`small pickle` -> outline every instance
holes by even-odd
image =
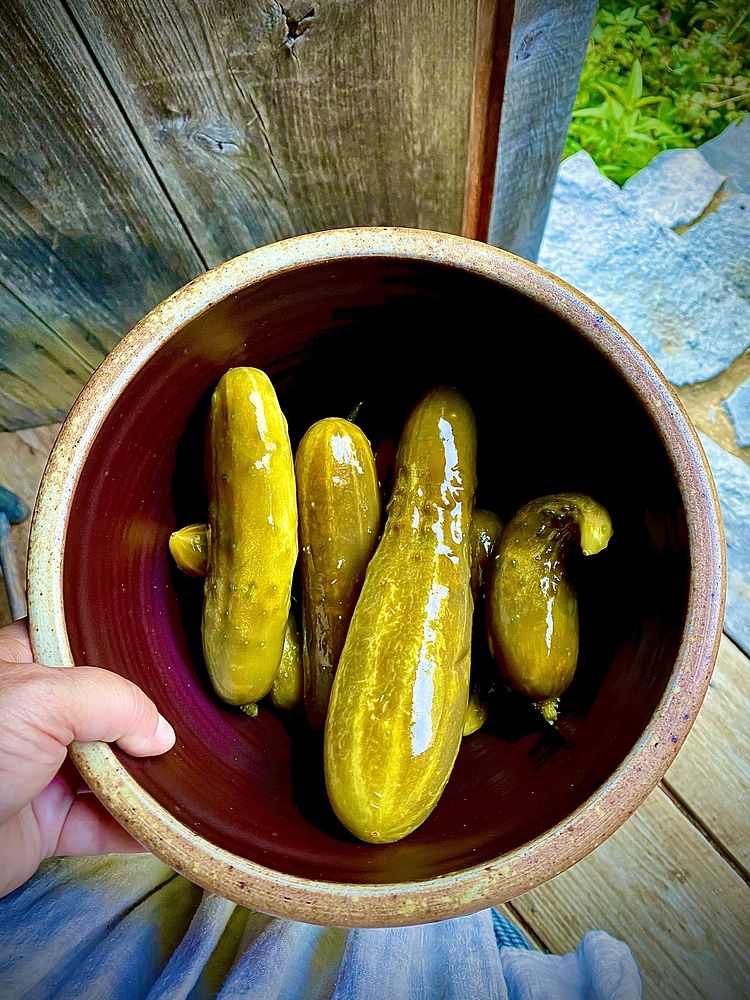
[[[502,528],[502,523],[499,517],[488,510],[477,508],[473,512],[469,538],[471,558],[471,591],[475,606],[483,600],[483,590],[487,571],[490,561],[492,548]],[[486,699],[477,688],[478,683],[472,667],[472,688],[466,710],[463,733],[464,737],[471,735],[482,727],[487,719],[488,711]],[[473,629],[473,623],[470,619],[469,625],[471,646],[471,633]]]
[[[276,708],[283,710],[292,710],[303,701],[303,672],[301,643],[299,630],[295,619],[290,611],[285,636],[282,657],[279,669],[270,692],[269,699]]]
[[[279,709],[292,710],[302,701],[303,681],[301,646],[298,625],[290,610],[284,641],[281,663],[269,695],[271,703]],[[169,542],[170,551],[178,568],[190,576],[205,577],[207,569],[208,538],[207,524],[190,524],[172,533]],[[251,703],[240,708],[252,717],[257,716],[257,704]]]
[[[490,562],[492,549],[502,529],[502,521],[495,513],[484,509],[476,508],[473,515],[470,533],[471,561],[471,583],[472,593],[476,601],[486,581],[487,572]]]
[[[381,517],[381,502],[372,448],[363,431],[348,420],[333,417],[319,420],[307,430],[298,447],[295,462],[299,516],[300,555],[303,601],[303,652],[305,709],[312,729],[324,726],[334,677],[349,625],[364,579],[367,566],[377,544]]]
[[[578,658],[579,630],[577,597],[566,572],[565,561],[567,551],[578,540],[585,556],[596,554],[606,547],[613,533],[610,518],[605,508],[589,497],[579,494],[558,494],[537,499],[522,507],[506,526],[495,546],[485,606],[487,632],[491,650],[508,682],[523,695],[537,704],[545,720],[551,724],[557,720],[559,699],[573,679]]]
[[[478,731],[484,724],[487,719],[488,712],[486,700],[476,691],[471,691],[464,720],[463,737],[467,737]]]
[[[204,522],[188,525],[171,533],[169,540],[169,550],[178,568],[187,575],[195,577],[205,577],[207,571],[208,549],[208,541],[207,526]]]

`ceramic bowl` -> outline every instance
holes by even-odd
[[[29,577],[30,620],[35,653],[48,664],[94,663],[119,672],[141,685],[176,727],[177,746],[162,758],[135,759],[107,744],[74,745],[72,755],[90,786],[119,821],[158,857],[197,883],[248,907],[285,917],[339,926],[412,924],[463,914],[526,892],[586,856],[624,822],[664,774],[696,717],[718,651],[724,598],[722,532],[714,486],[697,436],[665,380],[626,332],[581,293],[534,265],[486,245],[423,230],[358,229],[303,236],[253,251],[205,273],[161,304],[128,334],[94,374],[64,424],[45,473],[33,521]],[[311,422],[365,401],[359,420],[373,441],[396,439],[411,406],[429,386],[456,384],[474,404],[479,428],[479,503],[507,516],[533,496],[567,490],[591,493],[610,510],[615,532],[608,550],[580,567],[581,657],[558,728],[549,728],[519,700],[500,694],[489,727],[464,741],[448,786],[432,816],[412,835],[393,846],[358,843],[338,825],[326,802],[318,749],[299,720],[264,709],[255,720],[221,704],[209,690],[200,650],[201,583],[181,576],[168,558],[167,538],[176,525],[205,519],[204,434],[208,397],[223,371],[234,365],[257,365],[271,376],[289,421],[294,446]]]

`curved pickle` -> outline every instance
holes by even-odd
[[[506,526],[496,544],[485,605],[487,633],[491,649],[505,677],[516,690],[537,704],[545,720],[551,724],[556,722],[560,697],[572,681],[577,664],[579,641],[578,603],[565,568],[566,553],[577,540],[585,556],[596,554],[606,547],[613,533],[610,518],[604,507],[583,494],[557,494],[536,499],[522,507]]]
[[[400,840],[419,826],[433,810],[448,780],[460,745],[468,699],[472,603],[469,534],[476,481],[476,431],[473,413],[467,401],[455,390],[442,388],[428,393],[409,416],[398,448],[394,486],[382,539],[369,565],[334,680],[325,732],[324,751],[326,784],[332,807],[343,824],[358,838],[375,844]]]
[[[292,710],[302,701],[303,679],[301,643],[297,623],[290,609],[280,666],[269,695],[270,702],[279,709]],[[177,530],[170,535],[169,548],[178,568],[189,576],[202,577],[206,576],[208,553],[208,533],[206,523],[195,523]],[[256,707],[240,706],[245,713],[253,717],[257,714],[257,705],[250,703]]]
[[[333,681],[350,622],[364,579],[367,566],[377,544],[381,518],[381,500],[372,448],[365,434],[358,426],[342,418],[333,417],[320,420],[310,427],[299,444],[295,461],[299,517],[300,555],[302,585],[304,697],[307,716],[312,729],[324,726]]]

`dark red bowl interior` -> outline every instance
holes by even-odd
[[[685,622],[689,569],[685,514],[667,452],[635,393],[599,349],[559,318],[500,282],[434,263],[357,258],[313,265],[271,277],[225,300],[184,328],[131,380],[96,437],[77,488],[67,530],[63,597],[74,660],[106,666],[140,683],[177,728],[177,747],[162,758],[140,760],[118,755],[139,783],[182,822],[220,847],[280,871],[319,880],[396,883],[433,877],[490,861],[553,827],[602,786],[639,739],[668,683]],[[179,575],[168,557],[167,538],[176,525],[205,519],[204,434],[207,401],[219,376],[234,364],[262,367],[274,380],[295,444],[310,423],[328,414],[345,414],[364,400],[359,421],[374,442],[397,438],[406,413],[426,388],[445,382],[459,386],[476,408],[479,431],[479,503],[506,516],[534,496],[567,490],[591,493],[611,511],[615,535],[605,554],[573,563],[581,596],[581,662],[558,729],[550,729],[519,699],[499,691],[488,729],[464,741],[451,781],[435,811],[419,830],[396,846],[359,844],[338,825],[326,802],[319,749],[301,721],[263,709],[254,720],[218,702],[209,689],[199,644],[201,583]],[[491,670],[478,642],[475,661]]]

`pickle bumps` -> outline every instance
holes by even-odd
[[[299,444],[295,464],[298,497],[303,605],[303,642],[304,698],[307,717],[312,728],[320,728],[324,724],[335,672],[368,563],[376,546],[380,529],[381,503],[374,457],[370,443],[361,429],[346,419],[330,417],[319,421],[310,427]]]
[[[342,823],[358,838],[377,844],[400,840],[419,826],[434,808],[446,784],[459,749],[469,695],[470,641],[472,612],[470,530],[476,484],[476,429],[469,403],[454,389],[438,388],[427,394],[412,412],[403,431],[396,458],[394,488],[381,541],[369,565],[334,680],[325,732],[324,753],[326,783],[331,804]]]
[[[596,554],[606,547],[612,534],[611,520],[604,507],[583,494],[557,494],[536,499],[522,507],[507,524],[495,546],[485,607],[487,632],[491,649],[506,679],[519,692],[537,704],[545,720],[551,724],[557,720],[559,698],[572,681],[577,663],[579,643],[578,601],[566,571],[565,560],[570,548],[577,542],[586,556]]]
[[[211,681],[217,695],[229,704],[240,705],[258,701],[271,690],[281,659],[289,610],[293,573],[298,551],[296,494],[293,461],[287,425],[271,382],[263,372],[253,368],[232,368],[222,377],[212,397],[209,426],[209,502],[208,531],[209,547],[202,627],[204,656]]]

